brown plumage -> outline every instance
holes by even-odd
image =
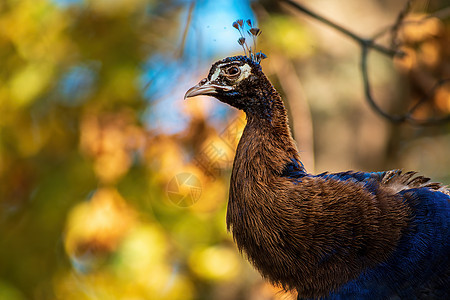
[[[240,249],[265,279],[288,290],[298,290],[299,297],[344,297],[351,295],[361,299],[383,299],[400,295],[403,289],[412,289],[412,295],[419,295],[430,286],[444,286],[448,281],[437,278],[448,270],[448,258],[440,259],[450,253],[445,237],[449,237],[448,225],[449,205],[448,191],[438,184],[430,183],[428,178],[414,176],[413,172],[403,173],[396,171],[373,173],[347,172],[343,173],[312,175],[305,172],[289,129],[286,112],[282,99],[264,74],[259,63],[245,56],[238,56],[224,59],[215,63],[207,77],[186,93],[186,97],[209,95],[246,112],[247,123],[237,149],[232,172],[227,217],[227,225]],[[418,217],[443,208],[443,215],[430,222],[437,233],[429,234],[427,226],[420,238],[415,236],[427,222]],[[443,246],[437,256],[426,261],[420,243],[432,244],[436,241],[442,241]],[[432,264],[433,271],[428,272],[425,279],[410,264],[404,267],[408,258],[420,265]],[[418,247],[417,253],[411,253],[413,248]],[[424,201],[428,201],[425,208],[421,208]],[[379,291],[371,291],[376,286]]]

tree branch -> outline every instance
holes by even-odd
[[[450,78],[440,78],[433,87],[430,96],[423,98],[419,101],[410,109],[406,113],[398,115],[393,115],[382,110],[377,104],[372,94],[371,86],[368,74],[368,54],[371,49],[375,50],[392,58],[397,57],[402,57],[406,54],[398,50],[400,44],[397,38],[399,29],[405,24],[404,20],[411,8],[413,0],[408,0],[403,8],[398,15],[395,23],[372,38],[364,38],[345,28],[321,16],[302,5],[291,0],[279,0],[284,2],[301,12],[338,31],[357,42],[361,48],[361,59],[360,66],[362,74],[365,97],[371,108],[377,113],[388,120],[395,123],[401,123],[406,121],[412,124],[421,126],[430,125],[434,125],[450,121],[450,114],[441,118],[435,118],[424,120],[414,119],[413,114],[417,108],[428,101],[435,94],[437,89],[448,82],[450,82]],[[378,44],[374,41],[387,32],[391,32],[391,49]],[[449,9],[444,9],[431,15],[441,14],[445,15],[449,14]]]
[[[279,0],[286,3],[292,6],[298,10],[325,24],[331,27],[349,37],[355,41],[362,46],[369,47],[386,55],[392,57],[399,54],[396,50],[390,49],[376,43],[375,43],[374,39],[363,38],[348,29],[321,16],[300,4],[290,0]]]

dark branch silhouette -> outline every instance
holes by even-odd
[[[393,59],[394,57],[401,58],[406,55],[403,51],[399,50],[401,45],[398,36],[400,28],[406,24],[417,23],[423,22],[431,16],[426,16],[417,21],[405,21],[406,16],[410,13],[413,0],[407,1],[404,7],[399,13],[395,22],[392,26],[382,30],[371,38],[363,38],[350,30],[310,10],[303,5],[291,0],[279,0],[286,3],[297,10],[340,32],[358,43],[361,48],[361,59],[360,66],[362,74],[364,90],[366,99],[372,109],[381,116],[392,122],[397,123],[408,122],[412,124],[421,126],[441,124],[450,121],[450,114],[440,118],[433,118],[422,120],[414,118],[413,113],[422,105],[432,99],[439,87],[449,83],[450,78],[441,78],[435,83],[428,96],[422,98],[406,112],[402,114],[396,115],[386,112],[378,106],[372,94],[371,84],[368,74],[368,55],[371,49],[377,51]],[[389,32],[391,36],[390,48],[386,47],[377,43],[376,40]],[[445,8],[430,15],[432,16],[447,17],[450,13],[450,8]]]

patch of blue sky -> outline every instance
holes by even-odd
[[[183,65],[180,66],[180,61],[167,56],[161,53],[157,53],[148,59],[143,68],[144,72],[141,78],[141,85],[144,89],[143,92],[145,98],[151,101],[162,98],[163,97],[175,89],[178,82],[176,79],[180,78],[183,72]]]
[[[158,53],[149,58],[143,69],[143,74],[140,82],[145,98],[149,100],[148,110],[144,115],[144,120],[148,128],[167,134],[177,133],[183,131],[189,122],[189,118],[183,110],[183,97],[186,90],[197,83],[202,77],[206,76],[210,67],[215,60],[237,54],[242,54],[242,49],[237,42],[239,35],[238,31],[231,26],[236,19],[250,19],[255,20],[250,5],[251,0],[205,0],[195,2],[191,17],[191,22],[181,56],[177,57],[175,53],[179,53],[179,49],[175,49],[173,53]],[[230,110],[227,106],[213,100],[211,106],[208,117],[219,126],[227,119]],[[185,12],[180,17],[181,26],[187,23],[188,13],[192,1],[179,0],[179,4],[185,4]],[[180,33],[184,33],[184,28],[180,28]],[[182,38],[180,35],[179,45]]]
[[[79,65],[71,67],[62,77],[58,85],[59,95],[60,93],[59,101],[66,105],[70,106],[74,106],[79,105],[85,101],[91,93],[96,79],[97,79],[97,73],[98,63],[93,63],[91,64]]]
[[[52,2],[58,6],[63,8],[71,6],[84,4],[84,1],[86,0],[51,0],[51,2]]]

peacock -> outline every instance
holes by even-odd
[[[261,62],[265,55],[248,46],[243,36],[238,41],[244,47],[245,55],[228,57],[213,64],[207,77],[186,92],[185,98],[201,95],[208,95],[245,112],[247,121],[244,131],[237,147],[231,177],[226,222],[239,249],[266,280],[289,291],[296,291],[299,299],[450,299],[450,191],[445,187],[413,172],[394,170],[382,172],[353,172],[310,174],[305,170],[289,128],[286,109],[279,94],[262,71]],[[240,20],[232,25],[241,31],[244,23]],[[251,34],[257,36],[261,32],[253,26]]]

